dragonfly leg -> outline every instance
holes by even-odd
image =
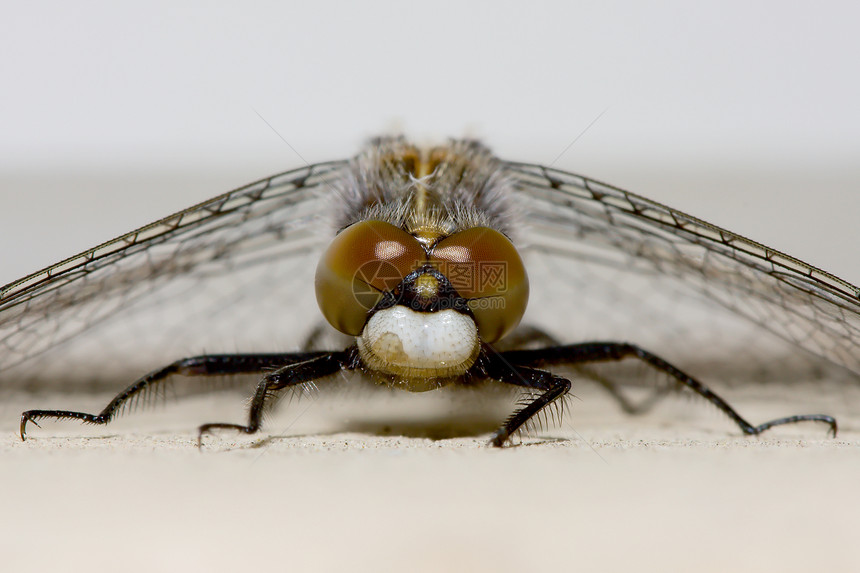
[[[249,409],[248,421],[246,425],[227,423],[209,423],[201,425],[198,430],[198,448],[202,443],[202,436],[218,429],[231,429],[250,434],[256,433],[260,428],[263,414],[268,403],[276,392],[288,387],[300,385],[335,373],[344,368],[352,361],[347,350],[342,352],[316,353],[321,355],[304,361],[290,364],[266,374],[258,384]]]
[[[490,441],[491,446],[502,447],[508,440],[513,435],[545,408],[566,395],[572,386],[570,381],[546,371],[520,366],[513,366],[503,359],[500,354],[486,354],[481,357],[476,365],[476,372],[483,376],[502,382],[531,389],[544,391],[533,400],[524,402],[523,407],[515,411],[493,435]]]
[[[745,434],[756,435],[776,426],[810,421],[823,423],[829,426],[829,432],[835,437],[837,430],[837,422],[832,416],[821,414],[795,415],[771,420],[758,425],[752,425],[722,398],[705,385],[685,372],[655,355],[633,344],[614,342],[591,342],[586,343],[552,347],[534,350],[516,350],[500,353],[500,357],[511,364],[519,366],[542,366],[596,362],[617,361],[629,358],[635,358],[647,364],[656,370],[666,374],[682,385],[709,401],[736,423]]]
[[[39,420],[50,418],[55,419],[73,419],[92,424],[106,424],[116,417],[130,401],[154,391],[174,375],[188,376],[192,377],[257,373],[295,363],[309,360],[327,354],[326,352],[306,352],[300,353],[205,355],[181,359],[141,377],[111,400],[99,414],[51,409],[29,410],[21,413],[20,434],[22,440],[26,440],[26,429],[29,422],[38,425]]]
[[[578,372],[599,385],[606,391],[625,413],[633,415],[640,414],[649,410],[671,390],[668,388],[658,388],[648,397],[639,403],[635,403],[626,396],[614,381],[582,366]],[[521,326],[498,343],[493,345],[494,349],[500,352],[515,350],[533,349],[560,346],[560,342],[551,335],[542,329],[530,326]]]

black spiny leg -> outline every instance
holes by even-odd
[[[560,342],[544,330],[531,326],[521,326],[498,343],[493,344],[493,348],[501,353],[511,350],[534,349],[561,346]],[[650,409],[660,399],[667,393],[667,389],[656,389],[652,395],[639,403],[633,403],[626,397],[612,380],[600,375],[596,372],[582,369],[582,373],[605,389],[626,414],[639,414]]]
[[[571,389],[571,382],[564,378],[553,375],[548,372],[522,366],[512,365],[499,354],[482,354],[475,366],[477,372],[489,378],[510,384],[543,391],[545,392],[522,408],[514,412],[493,435],[489,444],[500,448],[520,428],[543,409],[565,395]]]
[[[302,362],[293,363],[265,375],[258,385],[250,406],[248,424],[244,425],[228,423],[208,423],[200,426],[198,436],[198,447],[202,444],[202,435],[216,429],[232,429],[249,434],[256,433],[260,427],[267,402],[275,392],[291,386],[295,386],[333,374],[348,366],[352,361],[349,350],[340,352],[322,353],[314,354],[323,354]]]
[[[702,383],[666,361],[632,344],[612,342],[594,342],[529,350],[517,350],[500,353],[501,359],[517,366],[542,366],[564,364],[573,364],[586,362],[617,361],[630,357],[639,359],[653,368],[666,374],[712,403],[737,424],[745,434],[756,435],[776,426],[808,421],[821,422],[829,426],[831,435],[835,436],[837,431],[837,421],[830,415],[814,414],[790,416],[765,422],[757,426],[751,424],[742,417],[723,399]]]
[[[38,420],[47,418],[62,419],[74,419],[93,424],[106,424],[116,417],[129,402],[157,389],[173,375],[191,376],[192,377],[258,373],[275,368],[281,368],[287,365],[310,360],[330,353],[324,352],[302,352],[298,353],[207,355],[185,358],[143,376],[116,396],[99,414],[60,410],[31,410],[21,413],[20,434],[22,440],[26,440],[26,427],[29,421],[38,426]]]

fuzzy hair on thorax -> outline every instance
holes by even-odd
[[[381,220],[396,226],[413,235],[426,234],[443,237],[473,227],[488,227],[511,236],[509,199],[512,183],[501,162],[480,141],[451,139],[446,145],[423,149],[417,147],[400,135],[372,139],[351,162],[337,189],[340,201],[340,212],[336,220],[337,229],[342,229],[361,220]]]

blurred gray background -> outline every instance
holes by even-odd
[[[857,3],[688,2],[628,3],[437,3],[412,6],[395,3],[146,3],[49,2],[17,5],[0,22],[0,283],[5,283],[178,209],[261,177],[302,164],[352,155],[364,139],[380,132],[402,131],[426,143],[461,135],[481,137],[503,157],[543,163],[587,174],[691,212],[860,283],[860,265],[854,262],[855,221],[860,211],[860,131],[857,24],[860,14]]]

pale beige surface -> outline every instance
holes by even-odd
[[[843,416],[840,437],[828,439],[820,427],[806,425],[780,430],[765,438],[743,438],[711,408],[678,398],[669,399],[645,416],[627,417],[603,397],[584,391],[564,424],[502,451],[485,447],[486,435],[435,440],[367,432],[302,434],[326,408],[324,402],[301,402],[274,418],[259,438],[224,436],[209,438],[203,452],[196,451],[193,428],[199,423],[239,413],[234,398],[190,400],[154,413],[135,413],[109,428],[85,429],[74,423],[35,426],[24,444],[14,434],[15,414],[23,408],[53,405],[87,408],[102,403],[102,397],[23,396],[4,402],[2,419],[3,495],[0,531],[4,569],[83,571],[106,566],[126,571],[227,571],[250,570],[333,571],[517,571],[540,570],[635,571],[848,571],[860,568],[860,498],[858,494],[860,422]],[[737,391],[731,393],[741,411],[758,421],[775,413],[767,404]],[[423,430],[405,426],[400,431],[420,434]]]

